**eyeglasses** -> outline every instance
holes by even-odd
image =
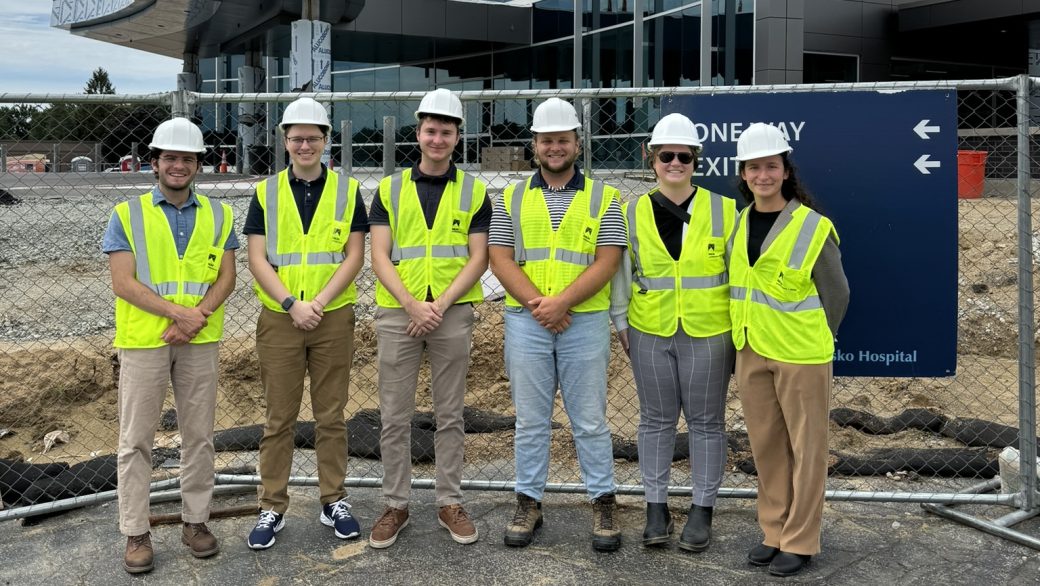
[[[309,145],[314,146],[321,144],[325,140],[324,137],[318,136],[313,136],[311,137],[287,137],[286,140],[292,145],[297,147],[302,146],[305,142]]]
[[[663,151],[656,154],[659,161],[664,164],[670,164],[677,157],[679,161],[682,165],[687,165],[693,162],[694,158],[693,154],[689,152],[681,152]]]
[[[198,159],[194,156],[184,156],[180,157],[171,155],[162,155],[158,159],[165,164],[172,165],[179,163],[188,166],[196,165],[198,163]]]

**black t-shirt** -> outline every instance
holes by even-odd
[[[322,172],[319,178],[313,181],[307,181],[294,177],[291,166],[288,171],[289,183],[302,223],[304,234],[308,232],[317,206],[324,188],[328,170],[322,164]],[[266,235],[263,209],[256,194],[254,192],[247,215],[243,232],[247,235]],[[359,189],[355,199],[355,208],[353,217],[351,221],[351,232],[369,232],[369,224],[367,212]],[[346,181],[346,177],[341,175],[342,179]]]
[[[666,248],[673,260],[679,260],[683,243],[683,233],[684,221],[656,201],[654,197],[651,197],[652,208],[657,229]],[[691,201],[698,191],[695,187],[693,193],[676,207],[687,211]]]
[[[449,181],[453,181],[457,171],[453,162],[445,174],[437,176],[431,176],[422,174],[417,163],[412,169],[411,177],[415,184],[420,203],[428,229],[432,229],[442,196]],[[470,225],[469,234],[489,232],[492,213],[492,206],[489,197],[485,194],[484,201],[480,202],[480,206],[475,213]],[[373,200],[368,220],[370,225],[390,225],[389,214],[377,192]]]
[[[759,212],[753,206],[749,211],[748,246],[748,258],[750,266],[754,266],[761,254],[762,246],[770,230],[782,211],[770,212]]]

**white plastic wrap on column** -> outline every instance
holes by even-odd
[[[295,91],[318,92],[332,92],[331,67],[331,23],[308,20],[299,20],[291,23],[291,42],[292,49],[290,63],[290,86]],[[331,155],[331,141],[328,141],[322,159],[327,165]],[[326,105],[330,112],[330,120],[332,119],[330,107]]]

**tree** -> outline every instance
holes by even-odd
[[[104,68],[100,67],[93,71],[93,72],[84,89],[84,94],[116,94],[115,89],[110,80],[108,72]]]

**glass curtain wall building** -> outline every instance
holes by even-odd
[[[391,43],[368,33],[345,32],[334,43],[333,56],[350,55],[352,60],[334,60],[331,75],[334,92],[424,91],[439,87],[452,90],[565,89],[574,88],[574,0],[542,0],[531,5],[531,44],[508,46],[488,42],[442,38],[409,37]],[[636,68],[633,52],[634,2],[627,0],[585,0],[582,4],[582,88],[610,88],[692,86],[701,85],[701,1],[643,0],[641,65]],[[711,85],[743,85],[753,83],[754,0],[711,0]],[[608,99],[594,105],[591,123],[597,160],[614,159],[610,164],[627,167],[638,165],[639,144],[657,109],[651,104],[636,105],[630,99]],[[345,118],[352,123],[355,162],[367,166],[381,151],[383,116],[395,115],[398,122],[398,155],[402,161],[413,160],[417,154],[407,144],[414,139],[414,104],[401,102],[395,112],[361,103],[338,103],[333,107],[334,133]],[[478,146],[528,145],[530,137],[527,127],[534,104],[525,100],[468,105],[464,160],[476,161]],[[239,92],[238,70],[244,64],[243,55],[226,55],[200,60],[201,92]],[[237,124],[237,109],[232,106],[208,106],[203,113],[203,126],[230,134]],[[289,57],[272,55],[266,61],[269,92],[289,92]],[[282,27],[278,35],[288,36],[288,27]],[[633,83],[634,71],[641,77]]]

